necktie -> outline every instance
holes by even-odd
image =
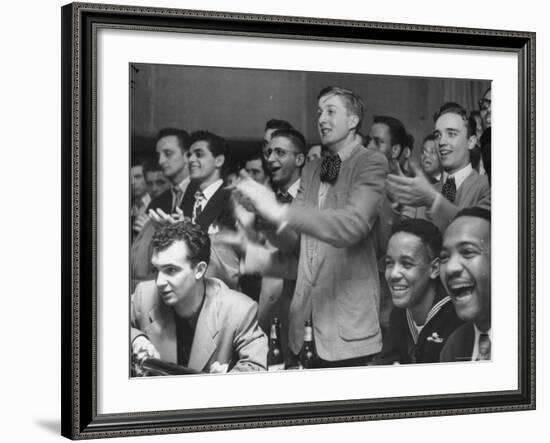
[[[197,220],[201,214],[203,209],[203,203],[205,199],[204,194],[200,191],[196,191],[195,196],[194,194],[195,199],[195,203],[193,209],[192,218],[192,222],[197,224]]]
[[[446,199],[452,203],[454,203],[456,196],[456,191],[457,191],[454,177],[450,176],[448,176],[448,177],[442,188],[442,194]]]
[[[491,358],[491,342],[489,337],[487,333],[481,333],[479,337],[478,354],[478,356],[477,360],[481,361],[482,360],[490,360]]]
[[[337,153],[333,155],[329,155],[324,157],[322,162],[321,167],[320,177],[321,181],[331,183],[331,184],[335,182],[338,176],[340,168],[342,162]]]
[[[172,213],[174,213],[177,207],[181,206],[181,202],[183,197],[183,193],[182,189],[178,186],[173,186],[175,187],[172,187],[173,200],[172,209]]]
[[[287,192],[278,192],[276,196],[278,202],[285,204],[286,203],[290,203],[293,201],[293,197]]]

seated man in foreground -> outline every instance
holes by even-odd
[[[468,361],[491,360],[491,344],[492,340],[491,323],[491,218],[490,211],[477,207],[466,208],[459,212],[444,234],[443,245],[441,255],[441,280],[452,300],[459,318],[467,323],[454,331],[441,351],[441,361],[447,362],[456,361]]]
[[[157,271],[156,281],[140,282],[131,298],[131,351],[138,361],[148,357],[157,358],[202,372],[253,371],[266,370],[267,340],[257,323],[257,304],[244,295],[229,289],[223,282],[214,278],[205,278],[210,252],[210,238],[199,226],[186,220],[173,224],[166,224],[157,230],[153,238],[153,252],[152,263]]]
[[[385,278],[389,287],[394,307],[391,314],[388,334],[384,337],[382,353],[374,359],[376,364],[434,363],[439,361],[441,349],[449,336],[462,322],[457,316],[450,297],[446,294],[439,277],[439,257],[442,241],[441,234],[435,225],[423,219],[408,219],[395,226],[393,234],[390,238],[385,259]]]

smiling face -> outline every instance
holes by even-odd
[[[425,140],[421,153],[421,166],[425,173],[433,177],[437,175],[440,171],[441,166],[438,151],[437,145],[435,140]]]
[[[188,152],[189,170],[190,179],[201,184],[201,190],[221,177],[221,168],[224,162],[224,156],[222,155],[215,157],[210,150],[208,142],[203,140],[199,140],[192,144]]]
[[[187,176],[187,160],[182,147],[180,145],[177,136],[164,136],[156,143],[156,149],[158,156],[158,162],[165,176],[169,179],[172,184],[177,185]]]
[[[305,160],[304,154],[297,149],[288,138],[280,136],[275,136],[270,142],[266,153],[270,154],[266,158],[273,182],[280,189],[286,191],[300,176],[300,169],[303,165]]]
[[[390,289],[394,306],[401,308],[414,308],[428,293],[428,288],[438,276],[437,259],[433,264],[430,258],[428,249],[417,236],[406,232],[397,232],[390,238],[385,259],[385,278]]]
[[[482,331],[490,328],[491,320],[491,274],[490,270],[491,250],[490,223],[483,219],[471,216],[462,216],[453,221],[445,233],[441,255],[441,280],[452,299],[458,316],[462,320],[475,322]]]
[[[175,242],[167,248],[159,251],[154,250],[151,262],[157,272],[156,283],[158,293],[165,305],[170,306],[179,306],[183,307],[187,304],[192,302],[191,298],[194,293],[194,289],[204,274],[206,266],[204,262],[200,262],[193,266],[188,257],[189,252],[187,246],[184,241],[179,240]]]
[[[355,129],[359,122],[359,116],[351,114],[347,108],[343,98],[337,95],[330,94],[320,97],[318,104],[318,128],[322,144],[332,151],[336,152],[343,147],[355,135]]]
[[[441,164],[444,170],[449,174],[453,174],[468,165],[469,161],[469,151],[475,147],[476,139],[475,135],[468,136],[467,123],[460,115],[450,112],[440,116],[436,121],[434,135],[438,143]]]

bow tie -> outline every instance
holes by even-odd
[[[448,176],[448,177],[442,188],[442,193],[445,198],[452,203],[454,203],[456,196],[457,190],[455,181],[454,177],[450,176]]]
[[[322,182],[334,183],[337,179],[342,161],[338,155],[334,154],[335,155],[329,155],[324,157],[321,166],[320,178]]]

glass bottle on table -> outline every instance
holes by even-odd
[[[314,344],[313,335],[313,331],[312,324],[310,320],[306,320],[304,330],[304,340],[299,356],[299,369],[311,369],[317,367],[317,357]]]
[[[267,356],[267,361],[268,371],[283,370],[285,369],[284,357],[282,351],[281,347],[280,332],[280,322],[278,317],[274,317],[271,324],[269,342],[269,348]]]

